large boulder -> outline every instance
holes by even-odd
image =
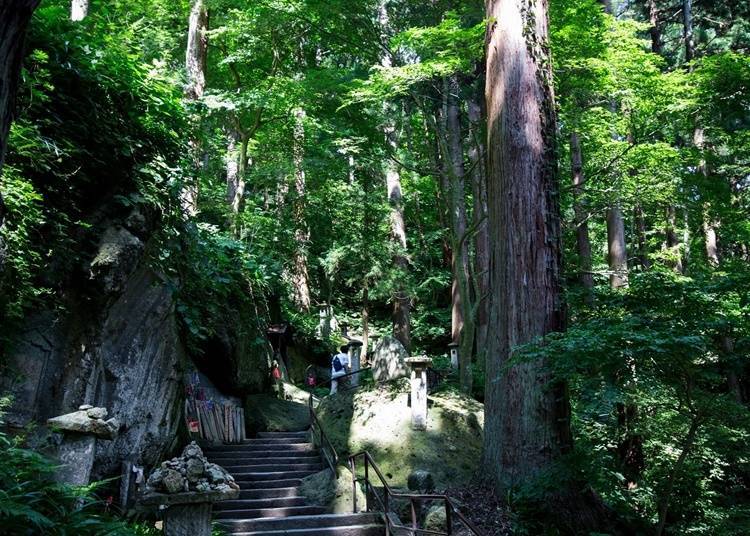
[[[376,381],[388,381],[399,378],[408,376],[408,368],[404,361],[408,357],[408,353],[399,340],[391,336],[384,336],[378,343],[375,348],[373,353],[372,366],[373,376]]]

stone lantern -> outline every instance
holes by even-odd
[[[361,367],[361,352],[363,344],[362,342],[356,339],[352,339],[348,342],[351,372],[359,371]],[[351,385],[355,387],[359,386],[360,379],[359,374],[354,374],[350,376]]]
[[[212,531],[211,518],[213,502],[239,498],[239,488],[232,476],[221,467],[208,461],[197,444],[193,441],[183,451],[181,456],[164,462],[150,476],[147,482],[146,491],[140,501],[142,505],[164,507],[164,536],[211,536]]]
[[[426,356],[415,356],[404,359],[411,369],[411,397],[412,419],[412,428],[415,430],[426,430],[427,426],[427,389],[428,385],[427,376],[427,369],[432,365],[432,359]]]
[[[451,366],[452,370],[457,370],[459,367],[459,344],[455,342],[452,342],[448,344]]]
[[[81,405],[77,411],[49,419],[47,423],[50,428],[63,433],[63,439],[58,452],[60,466],[57,470],[56,477],[58,481],[75,485],[88,485],[94,460],[96,442],[97,438],[111,440],[116,437],[119,427],[119,422],[113,418],[105,420],[108,413],[106,408],[87,405]]]

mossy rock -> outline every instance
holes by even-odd
[[[391,487],[406,488],[409,474],[416,470],[425,470],[433,474],[436,489],[458,486],[470,480],[479,466],[482,446],[484,416],[483,405],[460,393],[448,391],[429,396],[427,431],[413,431],[411,425],[411,410],[408,405],[408,381],[397,381],[367,390],[341,393],[323,400],[318,409],[318,415],[341,460],[352,454],[367,450],[373,457]],[[359,461],[358,474],[363,469]]]
[[[245,406],[246,423],[249,438],[260,432],[267,431],[305,431],[309,426],[309,410],[307,405],[292,401],[284,400],[268,395],[254,395],[246,397]]]

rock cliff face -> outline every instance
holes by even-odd
[[[84,403],[105,407],[120,423],[119,435],[114,441],[98,441],[93,479],[120,473],[120,463],[126,459],[138,464],[153,465],[175,446],[182,411],[182,376],[188,361],[179,336],[171,289],[156,274],[141,263],[126,262],[129,274],[107,269],[104,288],[115,293],[121,285],[121,293],[99,312],[86,309],[87,298],[66,312],[46,312],[35,315],[29,321],[21,343],[10,360],[18,372],[12,387],[15,400],[7,419],[10,424],[23,425],[72,411]]]
[[[123,224],[110,226],[103,231],[97,247],[74,288],[63,289],[65,307],[31,314],[8,362],[14,373],[13,378],[4,371],[0,384],[0,393],[12,392],[15,401],[5,419],[10,425],[23,426],[76,410],[83,403],[105,408],[121,424],[116,439],[97,441],[92,480],[119,475],[124,460],[149,467],[158,463],[179,447],[185,389],[184,379],[193,366],[182,341],[173,293],[175,285],[150,269],[144,255],[147,250],[146,233],[132,222],[140,220],[131,216]],[[249,383],[251,388],[262,390],[268,360],[267,351],[242,356],[245,367],[252,369],[261,381],[248,382],[243,378],[232,378],[238,371],[227,370],[227,383]],[[213,359],[227,361],[236,357],[236,347],[228,357],[213,353]],[[263,335],[251,333],[254,340]]]

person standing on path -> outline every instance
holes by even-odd
[[[338,387],[338,378],[347,374],[350,363],[348,353],[348,345],[344,345],[340,347],[340,351],[338,354],[334,355],[331,361],[331,388],[330,393],[331,395],[336,394]]]

